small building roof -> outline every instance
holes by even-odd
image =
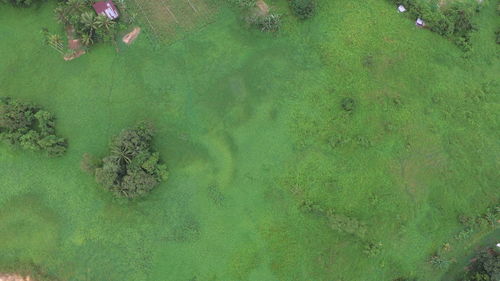
[[[416,25],[421,27],[425,26],[425,21],[423,19],[419,18],[416,20]]]
[[[106,0],[108,1],[104,1],[96,2],[93,6],[93,7],[97,14],[106,16],[110,19],[113,20],[119,17],[119,15],[118,11],[116,7],[111,0]]]

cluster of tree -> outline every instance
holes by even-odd
[[[264,11],[258,7],[258,0],[227,0],[231,3],[241,8],[244,11],[242,11],[245,15],[244,20],[245,18],[246,23],[259,29],[263,32],[274,32],[279,31],[281,24],[281,15],[272,11]],[[264,1],[260,1],[260,5],[268,6]]]
[[[10,3],[17,6],[22,6],[27,7],[33,5],[31,4],[40,3],[44,0],[0,0],[0,2],[6,3]]]
[[[493,249],[488,249],[479,253],[473,260],[466,273],[461,281],[495,281],[500,280],[500,251]]]
[[[158,152],[153,152],[151,146],[154,133],[153,127],[149,123],[142,122],[132,128],[124,130],[110,142],[110,154],[99,161],[87,154],[83,156],[82,169],[94,175],[97,182],[105,188],[122,197],[132,198],[141,196],[149,192],[163,180],[167,180],[168,174],[167,169],[165,165],[160,163],[160,157]]]
[[[316,12],[316,4],[315,0],[289,0],[289,3],[292,10],[296,16],[300,19],[304,20],[313,17]]]
[[[413,19],[418,17],[424,19],[427,25],[433,31],[451,40],[465,51],[471,50],[470,38],[471,40],[471,32],[476,29],[472,21],[473,16],[479,11],[479,6],[478,1],[471,1],[467,2],[461,1],[453,1],[446,4],[446,7],[436,8],[432,1],[404,0],[390,0],[395,4],[399,5],[402,4],[407,8],[409,14]]]
[[[50,156],[59,156],[63,155],[67,147],[67,143],[65,139],[60,137],[55,134],[55,118],[53,114],[47,111],[43,110],[37,106],[9,98],[0,98],[0,139],[12,145],[18,145],[26,149],[37,151],[44,151]]]
[[[68,28],[73,28],[76,37],[81,39],[82,44],[89,46],[99,41],[109,42],[114,40],[114,36],[116,33],[116,22],[103,15],[97,15],[91,6],[96,1],[92,0],[69,0],[60,2],[55,10],[56,16],[59,23],[63,24]]]

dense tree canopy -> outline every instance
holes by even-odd
[[[160,157],[158,152],[153,152],[151,148],[151,144],[153,137],[153,129],[150,124],[141,122],[136,127],[124,130],[116,137],[112,141],[110,145],[110,154],[98,162],[86,155],[81,165],[83,169],[94,174],[97,182],[107,189],[112,191],[120,196],[131,198],[141,196],[149,192],[163,180],[166,180],[168,173],[165,165],[160,163]]]
[[[476,28],[473,23],[472,19],[479,9],[479,1],[475,2],[455,1],[450,2],[445,6],[436,9],[432,1],[404,0],[389,0],[398,5],[402,3],[408,10],[408,14],[413,18],[421,18],[425,20],[427,26],[433,31],[451,40],[465,51],[470,50],[471,46],[470,44],[471,34]]]
[[[472,263],[465,275],[464,281],[495,281],[500,280],[500,254],[497,250],[493,249],[489,249],[479,253],[477,257],[473,259]]]
[[[50,112],[43,110],[36,106],[8,98],[0,98],[0,139],[12,145],[18,145],[26,149],[35,150],[43,150],[50,156],[60,156],[66,151],[67,143],[65,139],[57,136],[55,133],[55,118]]]
[[[113,40],[116,29],[116,22],[102,15],[97,15],[91,5],[95,2],[91,0],[67,0],[59,3],[58,7],[55,10],[57,20],[66,26],[74,28],[77,37],[81,39],[82,43],[87,46],[100,41],[109,41]]]

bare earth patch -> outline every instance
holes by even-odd
[[[76,51],[69,55],[64,56],[64,60],[69,61],[79,57],[85,54],[87,52],[84,50],[80,50]]]
[[[73,27],[74,26],[67,26],[66,28],[66,32],[68,40],[68,45],[69,49],[73,51],[72,53],[64,56],[64,60],[67,61],[72,60],[81,56],[86,53],[86,51],[82,49],[81,43],[79,39],[75,39],[74,37],[75,31]]]
[[[268,15],[269,13],[269,6],[262,0],[260,0],[256,2],[256,4],[260,11],[262,15]]]
[[[28,276],[24,277],[20,275],[14,274],[0,274],[0,281],[35,281],[30,277]]]
[[[141,31],[142,30],[138,27],[135,27],[131,32],[125,35],[122,39],[122,40],[125,44],[129,45],[137,38]]]

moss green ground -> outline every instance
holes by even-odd
[[[97,46],[92,52],[72,62],[64,62],[55,51],[41,45],[40,28],[58,29],[52,13],[54,2],[32,9],[17,9],[0,4],[0,94],[34,102],[57,114],[59,134],[68,138],[70,146],[66,156],[54,159],[0,145],[0,270],[34,270],[61,280],[143,281],[186,280],[290,280],[377,281],[412,275],[426,281],[447,280],[446,270],[435,270],[427,263],[428,257],[448,241],[453,245],[448,257],[461,259],[483,235],[492,235],[496,230],[483,231],[465,241],[455,242],[452,237],[462,229],[456,218],[461,213],[476,215],[498,202],[500,157],[499,92],[500,65],[498,47],[494,42],[494,31],[499,23],[492,0],[476,19],[481,29],[473,36],[474,50],[466,60],[455,45],[426,30],[418,29],[385,1],[321,1],[319,15],[303,24],[286,15],[281,33],[269,36],[242,26],[238,13],[222,3],[216,22],[167,47],[154,51],[143,35],[129,48],[121,46],[119,54],[111,46]],[[142,118],[152,120],[158,128],[155,144],[169,165],[171,178],[143,199],[132,202],[115,199],[78,168],[82,153],[105,154],[109,138]],[[304,199],[366,223],[367,235],[362,239],[332,230],[321,216],[301,213],[297,206]],[[368,242],[382,243],[381,254],[370,258],[362,251]],[[354,113],[346,114],[339,105],[345,96],[356,100]],[[285,1],[274,3],[283,9]]]

